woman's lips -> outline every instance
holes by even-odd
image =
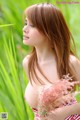
[[[23,40],[28,40],[29,38],[30,37],[24,36],[23,35]]]

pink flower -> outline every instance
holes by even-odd
[[[63,81],[61,81],[59,82],[54,85],[52,85],[48,88],[44,87],[46,88],[43,88],[42,95],[41,96],[41,100],[45,106],[52,103],[53,102],[60,97],[64,95],[66,88]]]
[[[48,87],[48,89],[45,85],[42,89],[42,91],[40,95],[39,102],[39,109],[40,115],[46,115],[47,113],[48,112],[57,108],[62,107],[68,104],[70,104],[71,100],[72,102],[73,100],[72,96],[68,95],[67,98],[60,99],[66,94],[67,88],[65,82],[66,84],[66,80],[62,80],[62,81],[57,82],[54,84]]]

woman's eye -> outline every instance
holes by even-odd
[[[31,27],[35,27],[34,26],[33,24],[27,24],[27,22],[25,22],[24,25],[26,26],[27,25]]]
[[[27,22],[25,22],[24,25],[27,25]]]
[[[27,25],[27,19],[25,19],[24,24],[25,25]]]
[[[34,25],[32,24],[29,25],[32,27],[34,27]]]

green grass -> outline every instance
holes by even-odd
[[[9,115],[9,119],[12,120],[17,119],[15,120],[20,120],[24,119],[22,120],[28,119],[27,110],[27,109],[24,99],[24,92],[22,88],[22,84],[20,80],[19,75],[20,74],[19,71],[17,60],[16,52],[15,49],[15,45],[13,40],[13,36],[12,39],[9,40],[9,46],[7,43],[5,38],[3,39],[4,47],[3,45],[3,50],[5,54],[5,61],[7,65],[7,67],[4,66],[6,65],[4,65],[2,60],[0,58],[0,101],[4,104],[4,108],[7,108],[2,110],[4,111],[7,111]],[[23,74],[23,69],[22,71],[22,76]],[[2,112],[1,110],[3,109],[1,109],[0,112]]]

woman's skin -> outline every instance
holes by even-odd
[[[56,110],[49,114],[48,113],[47,120],[65,120],[65,118],[71,115],[76,114],[80,114],[80,103],[77,103],[75,104],[61,108],[56,109]]]
[[[57,65],[54,53],[48,41],[45,36],[42,35],[37,29],[34,25],[33,26],[29,19],[26,18],[27,23],[25,25],[23,29],[23,42],[25,45],[34,46],[36,49],[36,51],[38,63],[40,67],[43,71],[43,72],[47,77],[50,81],[51,82],[54,84],[55,82],[59,80],[59,77],[57,71]],[[68,116],[70,115],[79,113],[80,115],[80,103],[76,103],[76,104],[57,109],[52,113],[48,114],[47,119],[48,120],[63,120]],[[25,92],[25,97],[29,105],[33,108],[37,108],[38,102],[38,96],[39,92],[37,91],[40,91],[41,84],[36,80],[36,85],[33,81],[33,87],[30,82],[29,82]],[[76,71],[78,80],[80,80],[80,61],[75,57],[71,55],[70,56],[70,60],[74,67]],[[29,80],[28,73],[28,62],[30,57],[29,55],[25,57],[23,61],[23,66],[26,72],[28,78]],[[36,71],[38,76],[40,76],[40,78],[44,81],[46,85],[47,85],[51,84],[47,81],[46,80],[41,74],[38,70],[39,69],[35,68]],[[53,75],[54,72],[54,77]],[[41,119],[44,120],[46,119]]]
[[[57,119],[61,120],[59,119],[64,120],[64,118],[65,118],[70,115],[75,114],[80,114],[80,103],[78,103],[68,106],[66,106],[62,108],[57,109],[54,111],[53,112],[53,113],[48,114],[47,119],[48,120],[59,120]],[[37,104],[38,100],[38,92],[36,91],[38,91],[40,87],[39,83],[36,87],[35,82],[33,87],[29,81],[28,86],[26,89],[28,90],[24,93],[28,94],[24,96],[28,97],[27,98],[26,97],[27,101],[31,107],[37,108],[38,102]],[[80,69],[79,65],[80,66],[79,62],[75,57],[75,60],[73,60],[74,62],[75,67],[77,71],[80,70]],[[23,65],[27,75],[28,75],[28,70],[27,72],[28,67],[27,69],[27,64],[28,60],[24,61],[23,60]],[[29,55],[28,58],[29,60]],[[43,118],[42,120],[44,120]]]

